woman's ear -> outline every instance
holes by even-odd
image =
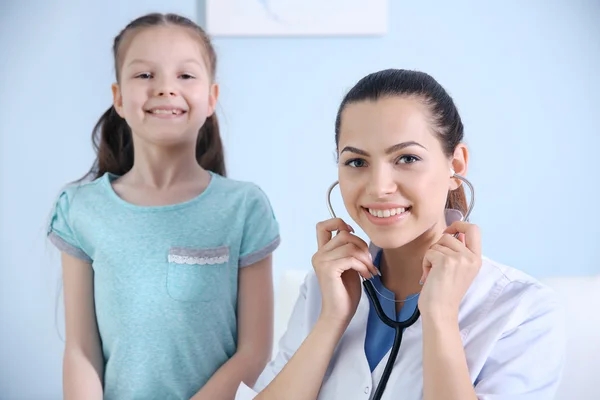
[[[468,150],[466,146],[461,142],[455,149],[451,163],[450,167],[451,171],[451,181],[449,190],[455,190],[461,186],[462,182],[458,179],[452,179],[454,173],[462,176],[466,176],[468,168]]]

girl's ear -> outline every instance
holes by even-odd
[[[207,116],[211,116],[215,112],[216,106],[218,100],[219,92],[219,85],[215,83],[213,84],[212,84],[209,90],[209,98],[208,107],[209,107],[208,111]]]
[[[121,118],[124,118],[123,109],[123,105],[121,92],[118,83],[113,83],[112,85],[113,101],[113,106]]]

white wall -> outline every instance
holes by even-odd
[[[478,191],[472,220],[482,226],[485,254],[537,276],[599,273],[600,214],[597,205],[600,181],[600,111],[600,3],[595,0],[575,0],[486,2],[459,0],[455,1],[391,2],[390,33],[383,38],[234,38],[214,40],[220,57],[219,74],[222,87],[221,117],[231,177],[255,181],[267,191],[281,223],[283,242],[276,256],[276,279],[284,268],[310,268],[310,258],[315,248],[314,223],[328,217],[325,201],[325,189],[335,178],[333,124],[338,103],[346,90],[364,74],[387,67],[419,68],[433,74],[452,93],[462,112],[472,156],[470,176]],[[201,20],[201,2],[148,0],[80,2],[62,0],[32,1],[3,0],[0,9],[0,207],[0,399],[60,399],[62,345],[55,320],[59,275],[58,255],[45,243],[45,223],[54,199],[62,185],[81,176],[91,164],[90,130],[109,103],[112,78],[111,40],[130,19],[150,11],[175,11]]]

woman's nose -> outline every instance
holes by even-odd
[[[397,191],[397,186],[392,173],[384,168],[380,168],[376,169],[373,169],[371,174],[366,178],[368,179],[367,186],[367,192],[371,197],[377,198],[384,197]]]

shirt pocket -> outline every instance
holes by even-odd
[[[209,302],[215,300],[222,292],[228,273],[229,257],[230,253],[228,245],[219,247],[199,249],[184,247],[173,247],[169,249],[167,281],[166,285],[169,296],[175,300],[186,302]]]

